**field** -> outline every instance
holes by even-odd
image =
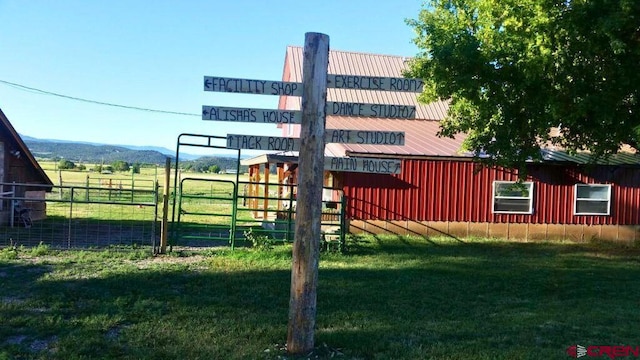
[[[48,244],[71,247],[84,246],[106,246],[112,244],[150,244],[148,230],[154,219],[154,211],[163,214],[161,202],[165,178],[164,167],[142,167],[140,173],[116,172],[107,174],[86,170],[59,170],[56,163],[43,161],[41,165],[56,186],[48,195],[47,214],[49,223],[57,220],[56,231],[43,230],[38,232],[46,235],[33,239],[28,239],[19,233],[6,234],[5,238],[17,239],[18,244],[37,244],[43,240]],[[170,196],[168,214],[171,229],[169,240],[170,245],[186,246],[229,243],[233,237],[233,242],[244,242],[244,232],[253,229],[268,228],[271,235],[281,240],[291,239],[286,229],[293,229],[293,224],[276,218],[278,208],[276,177],[272,177],[271,186],[268,190],[270,199],[267,206],[261,197],[267,189],[261,185],[250,195],[247,174],[208,174],[180,171],[176,182],[174,169],[170,171]],[[67,233],[73,234],[80,233],[95,234],[90,242],[75,238],[70,241],[62,241],[57,239],[67,237]],[[323,225],[332,226],[339,219],[334,210],[326,210],[332,213],[323,218]],[[154,197],[157,183],[159,187],[157,195],[160,207],[156,209]],[[45,239],[48,234],[64,234],[55,239]],[[280,203],[290,201],[288,195],[283,194]],[[86,169],[93,169],[95,165],[85,163]],[[121,235],[120,229],[124,229],[128,233]],[[139,233],[141,240],[134,239]],[[268,209],[265,217],[264,206]],[[289,228],[282,223],[289,223]],[[77,225],[83,228],[74,229]]]
[[[318,358],[370,359],[564,359],[570,345],[640,345],[638,310],[640,303],[640,248],[602,243],[517,243],[478,239],[459,241],[441,238],[352,237],[346,254],[323,253],[320,264],[316,341]],[[144,249],[121,252],[54,251],[46,246],[31,248],[5,248],[0,251],[0,359],[284,359],[292,249],[285,245],[266,250],[238,249],[210,249],[200,252],[175,252],[167,256],[153,257]]]

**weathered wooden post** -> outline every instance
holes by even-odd
[[[303,60],[302,123],[301,127],[298,178],[298,190],[295,233],[293,252],[289,316],[288,323],[287,350],[292,354],[298,354],[312,350],[314,346],[314,332],[316,313],[319,254],[319,244],[321,233],[322,190],[324,166],[324,155],[325,109],[327,93],[327,77],[329,46],[329,36],[317,33],[306,33]]]
[[[171,163],[171,159],[167,157],[165,163],[165,176],[163,184],[163,205],[161,225],[161,231],[159,253],[164,255],[166,252],[168,233],[168,212],[170,192],[170,181]]]

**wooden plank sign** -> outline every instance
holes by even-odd
[[[367,173],[388,174],[397,174],[401,173],[401,160],[395,159],[373,158],[341,157],[325,157],[325,163],[324,170],[330,171],[353,172]]]
[[[326,108],[326,112],[327,116],[347,116],[370,117],[382,118],[401,119],[415,119],[416,110],[416,106],[402,105],[378,104],[357,103],[337,102],[327,101]]]
[[[405,133],[401,131],[379,131],[357,130],[329,129],[325,129],[325,143],[363,144],[374,145],[394,145],[403,146],[405,143]]]
[[[227,134],[227,142],[226,147],[229,149],[248,149],[274,151],[300,151],[300,139],[298,138],[279,137],[267,136],[259,136],[235,134]]]
[[[236,93],[255,94],[276,95],[297,96],[302,96],[302,83],[277,81],[259,80],[206,76],[204,76],[204,91]]]
[[[222,107],[212,106],[202,106],[202,120],[226,121],[239,122],[267,123],[276,124],[300,124],[302,117],[301,111],[289,110],[278,110],[264,109],[244,108]]]
[[[380,77],[372,76],[346,75],[329,74],[327,77],[327,88],[366,90],[391,91],[410,92],[414,92],[418,93],[422,92],[424,83],[421,79],[403,78]]]
[[[345,143],[366,145],[396,145],[400,146],[404,145],[405,136],[404,132],[367,131],[359,130],[345,130],[327,129],[325,133],[325,143]],[[300,139],[298,138],[267,136],[260,136],[237,134],[227,134],[227,143],[226,147],[229,149],[244,149],[274,151],[300,151]]]

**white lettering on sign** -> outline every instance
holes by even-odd
[[[377,131],[355,130],[331,129],[325,129],[325,143],[332,143],[362,144],[383,145],[399,145],[401,146],[405,144],[405,133],[396,131]]]
[[[244,79],[206,76],[204,78],[204,91],[256,94],[292,96],[302,96],[302,83],[261,80]]]
[[[300,151],[300,139],[296,138],[261,136],[242,135],[232,134],[227,134],[227,142],[226,147],[229,149],[248,149],[259,150],[282,151]]]
[[[228,107],[202,106],[202,120],[249,122],[283,124],[301,124],[302,115],[301,111],[287,110],[254,109],[250,108],[234,108]]]
[[[416,110],[416,106],[400,105],[378,104],[355,103],[337,102],[327,102],[326,111],[326,115],[331,116],[349,116],[372,117],[398,119],[415,119]]]
[[[401,160],[395,159],[365,158],[337,157],[325,157],[325,164],[324,169],[328,171],[358,172],[367,173],[390,174],[399,174],[401,171]]]
[[[327,88],[368,90],[390,91],[413,92],[422,92],[424,83],[421,79],[403,78],[395,78],[368,76],[348,75],[342,75],[328,74]]]

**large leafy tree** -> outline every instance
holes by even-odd
[[[448,116],[441,124],[440,134],[444,137],[466,132],[465,148],[478,155],[483,154],[494,164],[521,168],[527,159],[540,159],[540,146],[556,145],[571,151],[587,150],[599,157],[615,153],[624,143],[640,150],[639,90],[640,86],[640,0],[429,0],[417,18],[408,22],[417,32],[415,42],[421,51],[412,63],[408,75],[425,79],[425,89],[420,99],[427,102],[439,99],[451,101]]]

